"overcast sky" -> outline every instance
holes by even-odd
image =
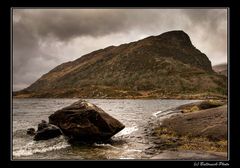
[[[88,53],[98,49],[104,48],[111,45],[117,45],[134,41],[153,35],[158,35],[164,32],[174,30],[184,30],[189,36],[194,46],[207,55],[213,65],[227,62],[227,9],[13,9],[13,90],[20,90],[30,85],[44,74],[63,62],[72,61]]]

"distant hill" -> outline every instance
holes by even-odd
[[[76,60],[64,63],[56,67],[44,75],[30,86],[18,92],[14,92],[14,97],[32,97],[55,98],[70,98],[74,97],[85,98],[184,98],[204,98],[214,96],[226,97],[227,92],[226,87],[227,80],[225,76],[216,74],[212,69],[211,63],[207,56],[193,46],[189,37],[184,31],[170,31],[157,36],[151,36],[141,40],[118,46],[111,46],[104,49],[98,50],[83,56]]]
[[[219,74],[227,76],[227,64],[225,63],[221,64],[220,64],[213,66],[213,70]]]

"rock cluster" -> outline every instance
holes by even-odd
[[[38,130],[35,132],[34,128],[30,128],[27,130],[27,134],[34,135],[34,140],[45,140],[57,137],[63,134],[65,136],[68,138],[69,142],[82,142],[87,143],[102,142],[110,139],[114,135],[126,127],[122,123],[111,116],[95,105],[83,100],[79,100],[71,105],[57,111],[53,114],[49,116],[49,123],[43,120],[38,125]]]

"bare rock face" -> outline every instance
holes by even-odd
[[[55,112],[55,113],[49,116],[49,123],[58,126],[62,131],[64,135],[68,137],[70,142],[84,142],[89,143],[106,141],[107,140],[120,131],[125,127],[122,123],[117,120],[109,115],[100,108],[95,105],[83,100],[79,100],[71,105]]]
[[[201,137],[205,137],[212,141],[227,140],[228,136],[227,135],[228,130],[227,123],[227,105],[223,105],[215,108],[211,108],[194,112],[186,113],[179,115],[174,116],[167,119],[162,122],[162,127],[164,127],[174,132],[178,135],[180,136]]]

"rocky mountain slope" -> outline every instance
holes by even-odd
[[[56,67],[49,72],[45,74],[39,79],[27,88],[13,94],[16,97],[30,97],[61,98],[66,97],[70,98],[74,97],[85,98],[182,98],[221,97],[226,97],[227,92],[226,87],[227,80],[225,76],[219,75],[212,70],[211,63],[207,56],[193,46],[189,37],[184,31],[170,31],[157,36],[151,36],[141,40],[118,46],[111,46],[104,49],[98,50],[83,56],[76,60],[64,63]]]

